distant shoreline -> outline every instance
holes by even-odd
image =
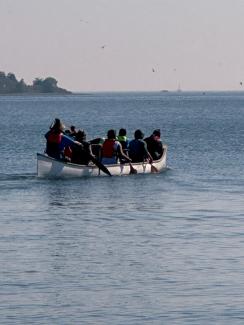
[[[15,95],[13,96],[20,95],[36,95],[45,94],[43,95],[50,94],[59,95],[72,94],[72,92],[62,88],[58,87],[58,82],[55,78],[51,77],[44,78],[34,78],[32,85],[27,85],[23,79],[17,81],[15,74],[11,73],[5,74],[5,72],[0,71],[0,95]]]
[[[33,97],[44,96],[48,97],[55,96],[71,96],[75,95],[75,94],[71,92],[67,93],[32,93],[29,92],[25,93],[4,93],[6,94],[0,93],[0,97],[18,97],[16,96],[25,97]]]
[[[209,90],[205,91],[197,90],[185,90],[181,91],[173,90],[164,91],[158,90],[132,90],[118,91],[112,90],[114,91],[105,90],[107,91],[99,91],[81,92],[83,91],[77,92],[66,91],[62,92],[38,92],[4,93],[0,93],[0,97],[18,97],[16,96],[25,97],[35,97],[42,96],[46,97],[59,96],[91,96],[97,94],[158,94],[163,96],[172,95],[176,95],[180,96],[190,94],[208,95],[215,94],[231,94],[229,93],[235,94],[244,95],[244,91],[238,90]]]

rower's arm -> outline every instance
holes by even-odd
[[[152,163],[153,159],[147,148],[147,146],[146,141],[144,146],[145,152],[150,163]]]
[[[67,146],[72,146],[74,144],[81,146],[83,145],[80,142],[76,141],[70,137],[67,136],[63,134],[62,135],[61,145],[62,149]]]
[[[125,158],[129,163],[131,160],[123,151],[122,147],[120,143],[118,143],[118,148],[117,148],[119,156]]]

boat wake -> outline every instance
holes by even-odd
[[[18,174],[8,174],[0,173],[0,181],[13,181],[24,180],[28,180],[35,179],[36,177],[36,173],[32,173]]]

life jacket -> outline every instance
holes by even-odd
[[[129,141],[128,141],[126,136],[117,136],[117,140],[121,143],[122,147],[122,149],[128,149],[128,145]]]
[[[47,154],[52,157],[55,158],[59,159],[61,154],[60,151],[59,145],[61,144],[62,139],[62,135],[61,133],[57,133],[50,131],[45,135],[45,136],[47,140],[46,151]]]
[[[127,137],[126,136],[122,136],[118,135],[117,138],[118,141],[122,141],[126,142],[127,141]]]
[[[48,142],[59,144],[60,144],[62,139],[62,134],[60,133],[58,134],[51,132],[50,133],[48,136],[48,140],[47,138]]]
[[[112,139],[106,139],[104,143],[103,142],[102,151],[102,156],[108,158],[116,157],[117,155],[117,145],[118,145],[116,140]]]

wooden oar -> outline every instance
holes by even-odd
[[[131,163],[129,163],[130,167],[130,174],[137,174],[137,170],[133,167]]]
[[[81,152],[83,151],[84,153],[88,158],[89,159],[101,170],[106,174],[110,176],[112,176],[108,169],[98,160],[93,156],[87,152],[84,151],[84,147],[81,143],[77,142],[79,143],[74,143],[80,148]]]
[[[157,168],[156,167],[151,164],[153,163],[150,163],[151,167],[151,173],[158,173],[159,172]]]
[[[99,161],[91,155],[89,155],[89,159],[100,169],[106,174],[110,176],[112,176],[108,169]]]

